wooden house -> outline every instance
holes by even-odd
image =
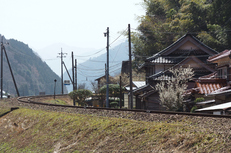
[[[205,94],[206,99],[207,97],[214,100],[213,105],[211,106],[196,110],[196,111],[201,112],[213,112],[213,114],[227,114],[231,108],[230,101],[231,103],[231,50],[226,50],[218,54],[211,56],[208,58],[208,62],[214,63],[217,64],[216,71],[216,72],[213,78],[207,78],[207,84],[203,86],[198,87],[201,91],[204,87],[204,91],[207,90],[207,91],[208,93]],[[213,80],[217,80],[217,84],[211,84]],[[198,79],[198,82],[203,82],[203,79]],[[216,89],[214,88],[218,87],[218,83],[221,87]],[[216,90],[213,90],[211,89],[215,89]],[[209,92],[208,92],[209,91],[211,91],[213,92]]]
[[[154,89],[157,82],[170,78],[171,74],[168,70],[171,68],[186,67],[190,66],[194,70],[195,74],[194,78],[198,78],[202,76],[210,74],[215,72],[215,68],[216,64],[207,61],[208,57],[212,56],[218,53],[218,52],[212,49],[204,44],[191,34],[186,34],[180,38],[175,42],[166,48],[154,55],[146,59],[145,62],[141,65],[140,69],[145,70],[146,74],[146,85],[141,88],[135,90],[134,95],[136,96],[137,108],[156,110],[163,109],[160,105],[159,96],[158,92]],[[195,82],[189,82],[188,88],[192,88],[195,86]]]
[[[208,62],[214,63],[217,65],[216,70],[216,74],[213,78],[207,79],[207,82],[210,82],[214,80],[218,80],[216,81],[219,82],[220,86],[221,87],[209,93],[206,93],[207,96],[211,96],[215,99],[216,103],[217,104],[218,104],[231,101],[231,92],[227,92],[231,89],[230,83],[231,85],[231,54],[231,50],[226,50],[218,54],[211,56],[208,58]],[[209,86],[207,85],[206,89],[211,90],[214,86],[215,85],[211,86],[211,85]],[[198,81],[203,81],[203,79],[199,79]]]

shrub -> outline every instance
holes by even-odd
[[[198,97],[200,98],[196,98],[196,100],[194,100],[195,103],[204,101],[206,100],[202,97]]]
[[[114,101],[110,103],[110,106],[116,108],[118,107],[118,102]]]

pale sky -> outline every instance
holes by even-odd
[[[0,0],[1,9],[0,10],[1,17],[0,28],[0,34],[4,35],[8,39],[13,38],[28,44],[31,48],[40,49],[55,43],[62,43],[71,46],[86,48],[93,48],[98,49],[106,47],[106,39],[103,34],[108,26],[110,29],[111,42],[119,35],[118,32],[126,29],[129,23],[132,29],[137,28],[138,24],[137,16],[141,16],[144,15],[144,10],[140,4],[144,0]]]

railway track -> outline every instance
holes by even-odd
[[[162,111],[150,110],[132,109],[120,109],[112,108],[94,107],[87,107],[79,106],[65,105],[55,104],[47,103],[36,101],[35,100],[35,99],[40,98],[48,97],[52,97],[54,95],[46,95],[44,96],[33,96],[27,97],[29,96],[21,97],[17,98],[18,102],[23,103],[25,103],[37,105],[50,106],[62,108],[75,108],[82,109],[99,110],[104,110],[115,111],[122,112],[120,111],[136,112],[148,113],[159,114],[178,115],[191,116],[209,117],[216,118],[231,118],[231,115],[220,115],[208,114],[196,113],[180,112]]]

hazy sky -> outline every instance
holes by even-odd
[[[1,4],[0,12],[1,10],[0,34],[4,35],[8,39],[13,38],[23,42],[36,49],[40,49],[55,43],[63,43],[71,46],[100,49],[106,46],[106,39],[103,34],[108,26],[110,30],[111,41],[115,39],[119,34],[116,32],[125,30],[130,22],[131,28],[135,29],[138,25],[136,17],[144,14],[144,10],[139,4],[144,0],[0,0]]]

